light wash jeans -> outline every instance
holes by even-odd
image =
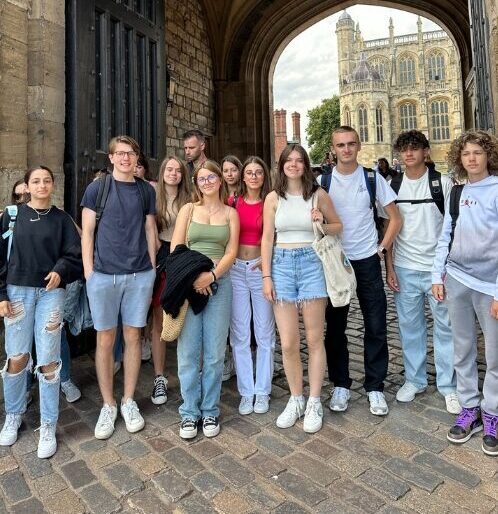
[[[182,419],[188,418],[196,420],[202,417],[213,416],[219,416],[219,402],[221,390],[224,359],[229,326],[232,298],[232,288],[229,275],[225,273],[218,281],[218,289],[217,294],[210,297],[206,306],[202,312],[196,315],[189,306],[183,328],[178,339],[177,349],[178,367],[178,374],[183,402],[179,409]]]
[[[5,411],[9,414],[23,414],[26,409],[26,399],[27,375],[30,371],[32,364],[31,352],[34,337],[37,356],[37,365],[35,369],[39,382],[40,410],[41,422],[56,423],[58,418],[61,359],[61,332],[64,306],[65,290],[60,288],[48,291],[42,288],[8,285],[7,291],[10,302],[16,314],[10,318],[4,318],[5,330],[5,340],[7,359],[5,366],[1,372],[4,380]],[[30,354],[27,366],[18,373],[12,374],[7,371],[9,359],[24,354]],[[59,363],[52,379],[48,380],[39,368],[54,362]]]
[[[251,269],[261,259],[246,261],[237,258],[231,269],[230,274],[232,282],[233,297],[230,326],[230,343],[232,348],[236,371],[238,391],[241,396],[266,395],[271,394],[271,385],[273,374],[275,338],[275,323],[272,304],[264,298],[262,290],[262,274],[259,268]],[[251,346],[251,332],[250,328],[251,312],[254,320],[254,331],[257,344],[256,365],[256,377],[254,380]]]
[[[455,279],[451,275],[447,274],[445,282],[449,312],[451,317],[455,343],[455,367],[457,378],[457,392],[459,401],[463,408],[472,408],[481,405],[482,410],[493,415],[498,415],[498,321],[491,316],[490,309],[493,297],[469,288]],[[486,370],[482,387],[482,402],[479,388],[479,382],[477,360],[477,339],[476,316],[483,333],[486,364]]]
[[[436,382],[438,390],[443,396],[456,391],[456,379],[453,362],[454,348],[448,309],[446,301],[438,302],[434,299],[431,291],[432,285],[431,272],[417,271],[395,266],[400,292],[394,294],[398,318],[400,338],[402,347],[406,381],[410,382],[421,388],[427,386],[426,358],[427,354],[427,327],[425,315],[425,299],[428,300],[434,321],[433,336],[434,360],[436,371]]]

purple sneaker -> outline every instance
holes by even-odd
[[[481,412],[479,407],[475,407],[473,408],[463,408],[461,412],[458,416],[455,423],[448,432],[447,438],[450,442],[459,444],[464,443],[470,439],[473,434],[483,430],[483,425],[481,419]]]
[[[488,455],[493,456],[498,456],[498,442],[497,433],[498,419],[498,415],[493,415],[486,412],[482,410],[482,417],[484,425],[484,433],[482,447],[483,452]]]

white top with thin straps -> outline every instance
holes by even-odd
[[[314,235],[311,216],[312,204],[312,198],[305,200],[302,195],[292,195],[286,192],[286,198],[279,197],[275,217],[276,243],[311,243],[314,239]]]

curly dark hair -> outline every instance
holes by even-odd
[[[411,130],[400,133],[394,144],[394,149],[396,152],[400,152],[409,147],[415,149],[424,148],[430,148],[429,142],[427,138],[421,131],[415,130]]]
[[[498,139],[493,135],[481,130],[469,130],[462,134],[453,141],[447,155],[449,169],[453,169],[456,178],[461,181],[468,178],[467,172],[463,166],[461,159],[461,154],[464,148],[467,143],[479,145],[486,152],[488,161],[487,166],[489,175],[498,175]]]

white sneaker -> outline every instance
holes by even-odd
[[[461,413],[462,409],[462,408],[458,400],[457,394],[455,393],[451,393],[447,395],[445,395],[445,397],[446,409],[449,413],[457,415]]]
[[[229,352],[227,352],[228,354],[225,359],[222,380],[223,382],[228,380],[236,374],[234,362],[232,354]]]
[[[184,439],[191,439],[197,436],[198,430],[198,421],[188,418],[181,420],[179,433],[180,437]]]
[[[425,391],[427,387],[420,387],[410,382],[405,382],[400,389],[396,392],[396,400],[400,402],[410,402],[414,400],[416,395],[421,393]]]
[[[40,435],[38,445],[37,454],[38,458],[48,458],[55,454],[57,449],[56,432],[56,423],[42,423],[39,429]]]
[[[269,411],[269,395],[256,395],[256,397],[254,405],[254,412],[258,414],[263,414]]]
[[[105,403],[101,410],[94,432],[95,438],[104,440],[109,438],[113,434],[114,430],[114,425],[117,415],[117,407]]]
[[[16,442],[18,434],[18,430],[22,422],[22,414],[6,414],[5,422],[2,429],[0,433],[0,446],[11,446]]]
[[[146,362],[150,360],[152,355],[151,350],[151,341],[145,337],[141,339],[141,360],[142,362]]]
[[[73,383],[71,379],[61,383],[61,389],[65,396],[68,403],[73,403],[81,398],[81,392],[77,386]]]
[[[295,397],[291,396],[284,410],[278,417],[276,421],[277,427],[282,428],[289,428],[293,426],[300,417],[304,414],[305,410],[305,405],[304,400],[299,401]]]
[[[322,405],[320,401],[311,401],[308,399],[307,405],[304,417],[303,428],[305,433],[314,433],[318,431],[322,428],[323,418],[323,412]]]
[[[125,422],[127,431],[131,433],[137,432],[143,429],[145,425],[145,422],[139,411],[138,407],[136,403],[133,399],[129,398],[125,403],[121,403],[121,414]]]
[[[372,391],[367,393],[370,404],[370,412],[375,415],[382,416],[387,415],[389,410],[383,392],[377,391]]]
[[[334,387],[330,401],[329,407],[332,411],[341,412],[346,411],[348,407],[348,403],[351,397],[350,390],[346,388],[340,387]]]
[[[157,375],[154,381],[154,385],[153,390],[151,397],[151,401],[156,405],[161,405],[167,402],[167,385],[168,381],[163,375]]]
[[[253,411],[254,397],[252,396],[242,396],[240,401],[239,408],[239,414],[242,415],[247,415],[252,413]]]

